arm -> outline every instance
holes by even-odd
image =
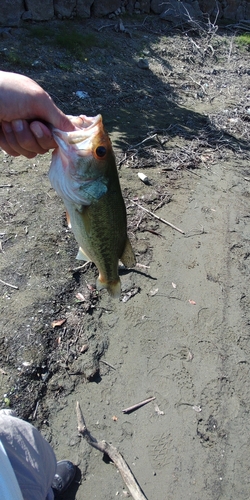
[[[52,124],[55,127],[65,131],[72,131],[75,127],[66,115],[60,110],[56,106],[51,98],[38,84],[28,77],[18,74],[0,71],[0,147],[13,156],[25,155],[28,158],[34,158],[38,153],[42,154],[46,152],[50,149],[56,147],[49,128],[44,123]]]

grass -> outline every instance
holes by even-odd
[[[5,52],[4,53],[4,57],[7,62],[15,66],[18,66],[22,68],[26,68],[31,66],[31,65],[30,61],[23,57],[22,52],[21,54],[20,50],[13,48],[9,48],[11,49]]]
[[[72,55],[76,57],[77,59],[81,60],[85,59],[86,55],[86,50],[92,47],[97,45],[97,40],[95,34],[86,34],[84,35],[74,30],[72,31],[63,31],[58,33],[55,38],[55,42],[58,47],[65,49]]]
[[[94,46],[100,46],[97,38],[93,33],[85,34],[81,33],[70,25],[64,22],[64,25],[59,27],[58,29],[54,29],[50,27],[44,26],[31,26],[29,30],[29,36],[37,38],[47,44],[51,46],[62,48],[77,59],[80,60],[84,60],[86,57],[86,51]]]
[[[236,37],[236,38],[240,45],[245,46],[247,46],[248,50],[250,49],[250,33],[245,33],[243,34]]]
[[[29,36],[37,38],[41,40],[45,39],[47,37],[53,38],[55,34],[55,30],[50,27],[41,25],[42,26],[29,26]]]

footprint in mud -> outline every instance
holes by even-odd
[[[173,462],[172,452],[171,451],[173,447],[172,442],[172,438],[170,434],[163,433],[155,436],[151,439],[149,446],[149,456],[151,464],[153,469],[161,469],[165,466]]]
[[[125,438],[125,440],[132,438],[134,433],[132,424],[131,423],[126,421],[127,422],[122,423],[121,427],[122,431],[122,435],[120,439],[122,442]]]

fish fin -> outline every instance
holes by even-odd
[[[127,267],[131,267],[135,266],[136,262],[136,259],[129,239],[128,236],[126,242],[123,252],[122,256],[120,258],[121,262]]]
[[[69,230],[70,229],[72,228],[71,224],[70,217],[67,211],[66,212],[66,218]]]
[[[120,298],[121,290],[121,284],[119,276],[118,279],[110,282],[105,282],[101,275],[98,276],[96,284],[97,290],[106,289],[111,297],[116,298]]]
[[[81,247],[80,246],[76,257],[77,260],[82,260],[87,262],[91,260],[86,256],[86,255]]]

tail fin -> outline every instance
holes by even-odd
[[[98,290],[105,289],[107,290],[111,297],[116,298],[120,298],[121,290],[121,283],[119,278],[116,280],[109,282],[105,282],[100,275],[99,276],[97,279],[96,285]]]

